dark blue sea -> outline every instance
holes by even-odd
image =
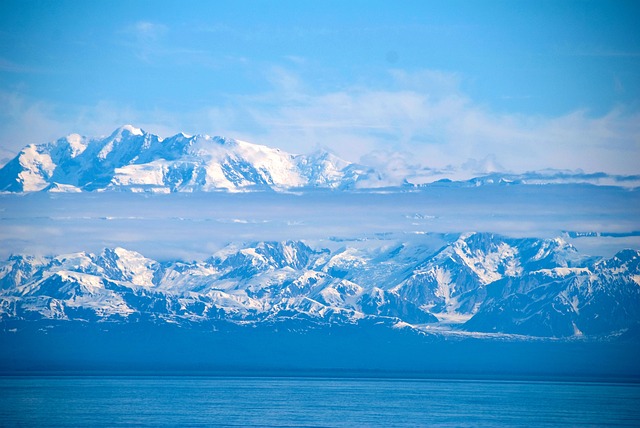
[[[364,427],[371,426],[394,427],[433,426],[446,427],[484,427],[507,426],[515,427],[602,426],[640,426],[640,385],[631,383],[485,380],[381,379],[290,377],[148,376],[12,376],[0,377],[0,426],[72,426],[212,426],[235,427]]]

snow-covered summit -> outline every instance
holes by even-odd
[[[610,185],[633,188],[640,186],[640,175],[624,176],[576,171],[545,170],[519,173],[495,172],[462,181],[450,181],[447,174],[455,175],[455,168],[440,172],[415,164],[403,171],[403,178],[382,164],[376,169],[344,160],[327,150],[318,150],[310,154],[294,154],[272,147],[220,136],[177,134],[165,139],[131,125],[123,125],[105,137],[88,137],[72,134],[49,143],[28,145],[14,158],[0,168],[0,191],[19,192],[49,191],[56,192],[101,191],[107,190],[166,193],[170,192],[276,190],[320,188],[329,189],[361,189],[399,186],[398,190],[419,189],[424,186],[444,186],[465,187],[552,184],[581,184]]]
[[[213,191],[218,190],[239,191],[253,189],[280,190],[307,187],[344,188],[354,186],[359,177],[367,174],[369,170],[328,154],[307,156],[290,154],[279,149],[228,138],[203,135],[190,136],[183,133],[164,139],[130,125],[124,125],[106,137],[89,138],[74,134],[50,143],[27,146],[0,170],[0,190],[22,192],[46,190],[65,191],[121,190],[139,192]]]
[[[640,326],[640,251],[624,250],[607,260],[578,257],[576,250],[560,240],[509,238],[493,234],[477,233],[454,237],[436,252],[419,242],[358,248],[348,247],[338,249],[314,248],[303,241],[259,242],[229,245],[202,262],[167,261],[159,262],[123,248],[108,248],[97,254],[82,252],[49,257],[15,256],[0,262],[0,321],[15,320],[60,319],[91,321],[134,321],[143,317],[177,324],[220,320],[239,324],[301,321],[324,324],[353,324],[365,319],[419,329],[460,334],[501,333],[548,337],[605,336]]]

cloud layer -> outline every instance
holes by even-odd
[[[587,172],[602,171],[621,174],[640,173],[640,114],[620,107],[597,117],[582,109],[557,117],[502,113],[475,102],[460,89],[460,75],[431,70],[410,73],[400,70],[389,70],[387,82],[367,86],[351,85],[332,91],[317,91],[299,75],[289,69],[274,66],[265,69],[264,77],[269,83],[269,89],[256,94],[230,95],[213,100],[207,105],[181,111],[171,111],[161,108],[142,110],[105,101],[93,105],[68,108],[27,98],[17,91],[0,93],[0,100],[5,107],[0,115],[0,156],[6,159],[27,144],[44,142],[75,132],[91,135],[105,135],[124,123],[132,123],[148,131],[167,136],[181,131],[235,137],[300,153],[308,152],[320,146],[330,149],[346,159],[366,163],[387,163],[391,175],[402,172],[403,164],[422,165],[426,174],[451,170],[466,171],[470,174],[504,170],[518,172],[547,168],[581,169]],[[163,28],[136,28],[137,33],[152,35]]]

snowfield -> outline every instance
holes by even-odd
[[[245,324],[284,322],[295,319],[322,325],[357,324],[365,319],[372,319],[395,328],[412,328],[420,331],[459,334],[512,334],[537,337],[608,336],[640,326],[640,291],[636,279],[640,273],[640,251],[625,249],[609,259],[584,256],[563,239],[510,238],[488,233],[466,233],[458,236],[438,236],[446,245],[436,250],[420,240],[392,244],[384,240],[359,248],[346,244],[335,249],[313,248],[301,241],[277,241],[228,246],[201,262],[169,261],[159,262],[123,248],[105,249],[98,254],[84,252],[54,257],[13,256],[0,264],[0,319],[4,321],[50,319],[62,320],[127,322],[143,320],[174,323],[224,321]]]

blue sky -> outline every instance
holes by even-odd
[[[3,0],[0,11],[0,160],[12,157],[23,145],[48,141],[75,132],[87,135],[105,135],[126,122],[166,137],[179,132],[225,135],[301,153],[327,147],[348,160],[390,165],[400,172],[409,165],[467,170],[472,173],[494,170],[521,171],[548,167],[629,174],[640,173],[640,5],[636,2],[610,1],[441,1],[206,2],[82,1],[35,2]]]

